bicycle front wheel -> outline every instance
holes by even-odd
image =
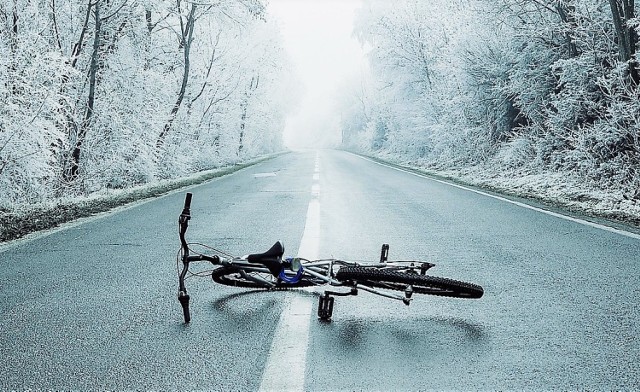
[[[281,289],[307,287],[317,285],[317,282],[310,280],[303,276],[297,283],[289,283],[280,281],[275,278],[269,273],[254,271],[248,271],[235,267],[223,266],[215,269],[212,273],[212,279],[217,283],[234,287],[250,288]],[[271,283],[271,285],[264,283],[264,281]]]
[[[482,287],[478,285],[446,278],[401,271],[359,266],[353,267],[341,267],[336,274],[336,279],[342,281],[350,281],[359,283],[367,286],[393,290],[404,291],[408,285],[411,285],[414,293],[451,297],[472,299],[482,297],[484,292]]]

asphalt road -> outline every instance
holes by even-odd
[[[276,240],[283,240],[290,256],[298,254],[310,199],[319,200],[319,255],[376,260],[382,243],[389,243],[391,259],[416,258],[437,263],[431,274],[482,284],[486,294],[478,301],[420,296],[409,306],[365,293],[355,297],[337,298],[333,322],[321,323],[311,314],[308,330],[288,336],[307,348],[303,361],[282,369],[282,377],[300,380],[304,390],[355,390],[600,389],[632,389],[640,385],[639,307],[640,283],[637,274],[640,257],[640,239],[561,218],[371,162],[341,151],[289,153],[193,188],[192,220],[187,237],[240,255],[268,249]],[[292,298],[316,305],[317,292],[254,292],[212,284],[208,279],[188,281],[193,321],[184,326],[177,298],[176,253],[178,249],[177,223],[185,192],[178,192],[0,249],[0,389],[155,389],[258,390],[273,353],[271,349],[281,318]],[[319,172],[314,178],[317,159]]]

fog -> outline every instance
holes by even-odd
[[[337,103],[337,94],[347,78],[359,75],[366,65],[364,58],[364,51],[357,40],[352,34],[355,11],[361,6],[361,0],[270,0],[269,5],[269,12],[277,18],[284,38],[284,44],[295,66],[295,71],[302,86],[303,95],[295,111],[288,117],[284,135],[285,144],[291,148],[299,148],[337,145],[340,141],[340,132],[339,128],[340,112]]]

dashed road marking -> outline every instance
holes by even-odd
[[[275,172],[266,172],[264,173],[256,173],[253,175],[255,179],[256,178],[273,177],[277,176]]]

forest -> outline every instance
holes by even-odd
[[[258,0],[211,1],[157,0],[8,0],[0,3],[0,186],[0,209],[90,194],[103,190],[124,188],[168,178],[176,178],[282,149],[281,136],[285,115],[294,98],[287,57],[283,50],[276,25],[265,17],[265,4]]]
[[[268,14],[265,0],[4,0],[0,6],[0,210],[179,177],[283,150],[282,135],[287,115],[296,108],[297,87],[277,24]],[[639,21],[632,0],[364,0],[354,22],[354,33],[368,52],[369,67],[364,75],[344,83],[336,104],[341,114],[342,147],[444,172],[463,172],[510,179],[559,178],[567,184],[587,185],[631,204],[640,199],[640,99],[637,51]]]
[[[568,188],[579,187],[594,194],[605,193],[608,200],[635,208],[640,195],[639,73],[636,53],[639,21],[632,0],[428,0],[403,0],[391,2],[367,0],[357,16],[355,34],[369,49],[370,73],[364,80],[352,82],[343,98],[342,142],[351,148],[458,176],[465,172],[467,179],[482,177],[485,184],[512,183],[507,188],[534,186],[538,195],[550,192],[551,187]],[[569,189],[563,189],[568,198],[589,197]]]

